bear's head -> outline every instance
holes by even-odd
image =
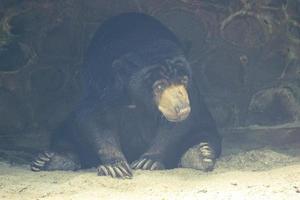
[[[135,104],[139,105],[151,111],[155,110],[162,114],[169,122],[179,122],[185,120],[189,115],[191,111],[189,92],[188,93],[191,82],[191,72],[189,64],[184,55],[178,55],[162,61],[156,64],[144,67],[139,70],[135,73],[133,73],[129,81],[128,91]]]

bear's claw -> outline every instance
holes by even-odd
[[[48,162],[49,162],[54,155],[54,153],[52,152],[46,151],[42,153],[41,153],[32,161],[31,166],[30,165],[32,171],[37,172],[43,170]]]
[[[164,165],[161,162],[153,160],[149,158],[141,158],[141,159],[134,161],[131,165],[132,169],[136,169],[149,170],[160,170],[164,169]]]
[[[110,176],[114,178],[123,178],[125,179],[132,178],[132,175],[133,177],[132,171],[129,165],[128,165],[126,161],[119,161],[113,164],[103,165],[98,166],[97,170],[99,176]]]

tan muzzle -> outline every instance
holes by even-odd
[[[161,95],[157,102],[158,106],[158,108],[168,121],[175,122],[177,122],[185,120],[189,115],[191,110],[188,93],[184,85],[171,85],[164,90]]]

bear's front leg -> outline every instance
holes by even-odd
[[[133,174],[131,169],[126,159],[121,150],[117,135],[112,132],[114,131],[106,130],[102,130],[100,134],[95,137],[94,140],[97,151],[97,153],[102,163],[98,166],[97,170],[99,176],[110,176],[114,178],[131,178]]]
[[[80,117],[77,118],[78,130],[83,141],[86,141],[88,148],[92,150],[96,154],[98,158],[95,159],[102,161],[101,162],[97,169],[99,176],[110,176],[114,178],[132,178],[132,171],[123,153],[122,152],[118,134],[113,128],[109,128],[103,124],[108,124],[103,121],[105,115],[100,116],[101,112],[97,112],[97,109],[96,111],[82,115],[79,114]]]
[[[159,128],[156,136],[153,141],[152,145],[150,147],[138,160],[134,161],[131,165],[132,169],[153,170],[160,170],[165,168],[165,162],[169,155],[174,153],[175,150],[177,145],[179,144],[183,137],[186,133],[187,132],[185,123],[181,122],[182,123],[170,123],[166,124],[162,127]]]

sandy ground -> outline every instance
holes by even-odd
[[[107,177],[97,177],[94,169],[86,171],[70,172],[44,172],[34,173],[30,171],[27,165],[19,165],[15,166],[4,162],[0,162],[0,200],[13,200],[18,199],[27,200],[41,200],[54,199],[71,200],[107,199],[111,200],[116,199],[139,199],[164,200],[203,199],[208,200],[213,199],[224,200],[229,199],[246,200],[300,200],[300,150],[299,145],[277,148],[267,146],[247,149],[243,149],[238,144],[234,149],[232,144],[225,144],[223,156],[219,160],[215,170],[209,173],[205,173],[189,169],[177,169],[162,171],[151,172],[143,171],[136,171],[132,180],[118,180]]]

